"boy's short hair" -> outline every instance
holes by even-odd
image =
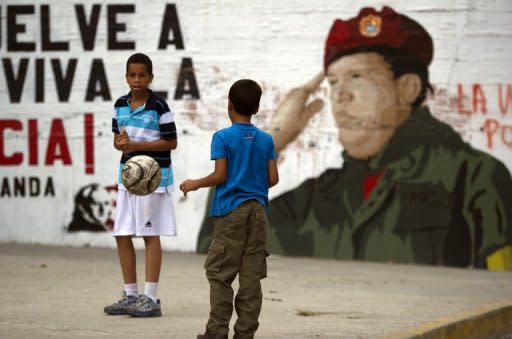
[[[152,62],[150,58],[146,55],[142,53],[136,53],[131,55],[128,59],[126,63],[126,71],[128,74],[128,70],[129,64],[144,64],[149,75],[152,75]]]
[[[256,113],[259,109],[259,102],[262,94],[262,90],[260,86],[254,81],[249,79],[242,79],[237,81],[231,86],[228,97],[232,104],[235,111],[239,114],[247,116],[250,116]]]

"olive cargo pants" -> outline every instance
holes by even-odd
[[[214,228],[213,237],[205,263],[206,276],[210,285],[210,315],[206,327],[207,332],[228,335],[230,321],[233,309],[233,289],[231,285],[238,273],[239,279],[239,288],[234,303],[238,318],[234,327],[236,338],[253,338],[259,324],[258,320],[262,304],[262,293],[260,280],[266,277],[267,270],[266,265],[266,234],[267,218],[263,206],[253,199],[243,203],[227,215],[214,218]]]

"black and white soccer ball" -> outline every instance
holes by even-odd
[[[130,192],[136,195],[146,195],[155,191],[159,185],[161,180],[161,173],[159,164],[151,157],[144,155],[138,155],[129,159],[124,166],[121,174],[124,187]]]

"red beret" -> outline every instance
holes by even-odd
[[[430,64],[433,54],[433,43],[429,34],[419,23],[404,15],[396,13],[392,8],[385,6],[379,13],[373,8],[362,8],[357,17],[344,21],[339,19],[335,20],[331,28],[325,44],[324,65],[325,72],[329,64],[344,54],[348,54],[362,50],[378,47],[392,47],[399,50],[404,53],[415,57],[427,66]]]

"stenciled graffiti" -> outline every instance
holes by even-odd
[[[67,228],[68,232],[85,231],[90,231],[94,232],[103,231],[112,231],[114,224],[114,216],[116,201],[117,185],[103,186],[97,183],[92,183],[81,188],[74,197],[74,209],[72,219]]]
[[[289,255],[499,269],[512,269],[512,179],[505,165],[488,154],[472,147],[449,125],[435,118],[424,103],[432,87],[429,81],[429,65],[432,61],[434,48],[431,36],[418,22],[385,6],[381,11],[364,7],[356,17],[346,20],[335,20],[325,41],[324,71],[303,86],[291,90],[279,105],[267,128],[273,135],[278,153],[301,134],[308,122],[324,106],[320,99],[308,101],[325,78],[330,86],[330,102],[335,123],[338,129],[338,140],[343,150],[343,168],[328,169],[319,176],[305,181],[296,188],[277,196],[270,202],[268,244],[271,253]],[[485,96],[481,86],[473,86],[471,109],[464,108],[464,102],[459,102],[459,112],[484,110]],[[207,250],[212,226],[205,218],[198,240],[198,252]],[[505,128],[488,120],[484,128],[489,139]],[[501,106],[504,110],[511,97],[501,93]]]

